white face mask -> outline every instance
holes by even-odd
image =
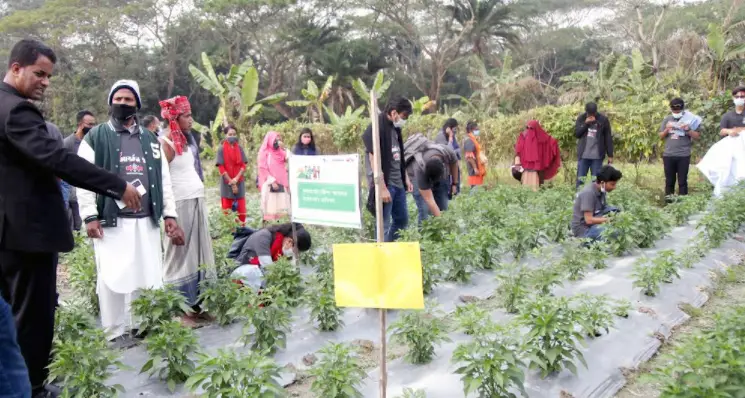
[[[733,102],[734,102],[735,106],[736,106],[740,107],[745,106],[745,98],[735,98]]]
[[[291,249],[284,249],[283,252],[283,256],[288,257],[292,257],[294,253],[293,254],[293,249],[289,248]]]
[[[406,120],[402,118],[393,123],[395,127],[400,129],[401,128],[405,125],[406,121]]]
[[[475,130],[472,132],[474,136],[479,136],[480,134],[480,130]]]
[[[605,183],[602,183],[600,187],[600,191],[603,193],[606,193]]]
[[[683,114],[682,112],[680,113],[673,113],[672,115],[674,119],[678,119],[682,118]]]

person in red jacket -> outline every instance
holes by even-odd
[[[543,130],[539,122],[535,120],[532,120],[527,123],[526,129],[519,136],[515,148],[516,155],[513,170],[521,174],[521,181],[523,185],[529,186],[536,191],[545,180],[549,180],[555,176],[561,164],[560,154],[557,140],[552,137]]]
[[[245,225],[246,217],[245,179],[243,174],[247,164],[247,158],[244,151],[238,141],[237,132],[234,126],[228,125],[223,129],[226,139],[218,149],[216,157],[216,164],[219,168],[221,178],[220,195],[221,193],[222,208],[226,214],[235,207],[238,213],[238,217],[241,223]]]

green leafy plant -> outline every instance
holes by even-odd
[[[674,278],[680,278],[677,262],[677,257],[673,250],[659,251],[652,261],[653,266],[658,268],[663,275],[663,282],[668,283],[672,283]]]
[[[186,304],[186,300],[182,293],[177,290],[172,286],[168,285],[160,289],[143,289],[139,297],[132,301],[132,310],[135,315],[141,319],[139,328],[141,332],[148,331],[153,331],[164,322],[168,321],[175,317],[192,311],[190,307]]]
[[[586,367],[586,363],[579,347],[583,341],[583,337],[575,328],[583,322],[576,312],[570,308],[568,299],[562,297],[538,296],[536,299],[526,304],[519,318],[520,324],[528,329],[525,345],[529,362],[529,368],[540,370],[542,378],[566,368],[576,374],[577,370],[574,361],[578,360]]]
[[[606,260],[608,257],[608,246],[606,243],[598,241],[593,243],[589,245],[589,250],[587,253],[587,261],[594,269],[598,270],[607,268]]]
[[[628,318],[629,314],[633,307],[630,301],[626,299],[619,299],[614,301],[613,312],[618,317]]]
[[[661,365],[653,370],[650,375],[644,376],[642,380],[653,381],[658,385],[662,397],[679,398],[709,397],[716,398],[734,397],[742,394],[745,377],[745,360],[742,355],[745,345],[745,334],[741,326],[745,320],[745,307],[738,306],[733,309],[717,314],[711,327],[684,338],[669,352],[663,355]]]
[[[233,309],[237,300],[239,299],[241,292],[241,288],[234,282],[230,279],[224,278],[219,278],[215,279],[209,279],[205,280],[200,283],[200,306],[211,315],[214,316],[217,323],[222,326],[228,325],[233,322],[235,318]]]
[[[435,346],[441,343],[450,341],[446,324],[442,318],[438,317],[439,313],[430,309],[422,311],[408,311],[401,314],[398,320],[389,327],[393,340],[405,344],[409,350],[406,355],[406,359],[413,364],[423,364],[431,362],[435,355]]]
[[[445,273],[445,278],[449,281],[464,283],[469,282],[473,271],[472,263],[476,257],[476,250],[473,240],[465,239],[457,234],[453,234],[448,238],[450,241],[447,245],[446,250],[443,250],[443,262]]]
[[[264,352],[258,352],[250,351],[244,354],[237,354],[231,350],[220,350],[216,356],[200,355],[198,364],[193,374],[186,382],[186,387],[191,391],[203,390],[201,397],[208,398],[254,397],[267,398],[283,397],[286,393],[279,383],[280,375],[280,367]]]
[[[537,247],[542,235],[534,223],[532,217],[526,217],[523,211],[517,209],[505,220],[504,233],[505,241],[507,249],[513,253],[515,259],[519,260],[531,250]]]
[[[311,321],[315,323],[321,331],[333,331],[344,325],[341,317],[343,310],[336,306],[334,287],[333,279],[329,276],[319,275],[311,281],[306,297],[306,302],[309,306],[311,311]]]
[[[282,257],[272,264],[264,267],[264,274],[266,286],[276,289],[278,294],[282,295],[289,305],[294,306],[298,303],[303,294],[301,273],[298,267],[293,264],[286,258]]]
[[[641,288],[642,294],[649,296],[654,296],[658,294],[660,290],[660,285],[663,281],[665,277],[664,270],[661,269],[650,264],[648,259],[642,259],[634,265],[632,276],[634,278],[633,287]]]
[[[366,375],[366,373],[355,353],[351,350],[349,346],[342,343],[329,343],[319,351],[320,358],[313,368],[310,369],[309,374],[315,378],[311,386],[311,390],[317,397],[340,398],[354,398],[363,396],[359,390],[359,387]]]
[[[548,264],[535,269],[530,272],[530,283],[535,292],[540,295],[552,295],[553,288],[557,286],[563,286],[562,276],[559,267]]]
[[[496,290],[496,293],[501,306],[509,313],[517,313],[519,307],[529,295],[530,291],[530,286],[529,271],[523,266],[517,263],[511,263],[506,266],[496,275],[499,285]]]
[[[125,389],[120,385],[108,385],[107,381],[117,369],[126,369],[125,365],[119,360],[119,353],[109,348],[103,331],[99,329],[89,329],[81,332],[75,339],[67,340],[56,339],[52,352],[52,361],[49,367],[49,382],[58,381],[63,387],[62,397],[80,398],[97,397],[107,398],[114,397]]]
[[[426,398],[426,394],[424,390],[419,389],[415,390],[411,388],[404,388],[401,395],[396,398]]]
[[[72,301],[58,307],[55,314],[55,341],[70,342],[82,337],[86,332],[95,329],[96,322],[89,307],[87,302]]]
[[[423,291],[425,295],[431,293],[442,277],[443,272],[440,264],[443,257],[443,249],[441,244],[427,241],[420,242],[421,255]]]
[[[580,240],[571,239],[566,241],[562,245],[562,252],[563,254],[558,266],[567,276],[569,280],[574,281],[584,278],[586,273],[590,250],[582,245]]]
[[[576,295],[573,299],[576,304],[576,310],[581,320],[581,327],[589,337],[597,337],[603,334],[600,331],[605,330],[606,335],[609,331],[609,328],[613,326],[614,322],[614,309],[610,305],[609,299],[605,296],[592,295],[587,293]]]
[[[468,335],[478,335],[487,328],[488,328],[491,321],[489,313],[486,309],[481,308],[475,303],[469,303],[462,306],[458,306],[455,311],[454,316],[455,320],[458,325],[459,329]]]
[[[470,242],[474,256],[472,260],[475,265],[479,268],[488,270],[495,269],[498,264],[497,260],[502,253],[500,246],[502,239],[500,230],[494,228],[490,225],[483,225],[476,228],[465,237],[459,238]]]
[[[471,392],[477,392],[479,397],[495,397],[516,398],[517,396],[510,391],[518,390],[523,396],[527,396],[524,386],[524,370],[526,366],[520,359],[521,348],[513,338],[506,337],[498,334],[479,336],[471,342],[459,344],[453,353],[452,362],[461,366],[454,372],[460,375],[464,388],[464,395],[468,396]]]
[[[244,294],[237,304],[247,319],[240,340],[246,345],[251,344],[251,348],[255,350],[266,351],[273,354],[279,348],[284,348],[286,343],[286,335],[290,328],[291,316],[291,311],[287,306],[280,293],[270,287],[259,294]]]
[[[709,250],[709,245],[704,241],[694,238],[695,240],[688,243],[684,249],[680,251],[679,255],[677,256],[676,261],[680,264],[682,268],[692,268],[696,263],[706,256]]]
[[[157,333],[149,334],[145,342],[150,358],[143,366],[140,373],[148,372],[151,376],[156,375],[162,380],[166,381],[169,390],[173,392],[178,384],[185,382],[195,369],[194,362],[190,359],[190,355],[198,351],[199,347],[195,333],[191,328],[184,327],[179,321],[172,320],[163,322],[157,329]]]
[[[81,297],[88,302],[90,308],[94,314],[98,314],[99,306],[97,291],[97,270],[95,262],[95,255],[92,244],[85,234],[81,233],[74,233],[75,249],[62,258],[67,268],[69,275],[69,283],[73,290]]]
[[[612,253],[617,256],[621,256],[633,248],[637,247],[635,236],[637,232],[637,227],[631,213],[627,212],[622,212],[614,215],[611,220],[605,228],[604,233],[609,248]]]

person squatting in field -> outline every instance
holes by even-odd
[[[242,228],[238,233],[228,256],[236,261],[237,267],[231,274],[232,279],[238,281],[241,285],[248,286],[257,290],[263,287],[263,279],[264,269],[283,257],[292,257],[295,243],[300,253],[310,250],[312,242],[310,234],[305,229],[302,224],[295,224],[297,243],[293,238],[291,223],[273,225],[255,231],[248,228]]]
[[[571,226],[574,236],[578,238],[585,238],[591,241],[597,241],[603,239],[604,224],[608,222],[611,213],[618,211],[618,209],[607,205],[607,193],[612,192],[616,187],[618,182],[622,177],[622,173],[618,170],[607,164],[601,168],[594,183],[587,185],[577,196],[574,203]]]

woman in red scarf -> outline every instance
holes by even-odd
[[[240,223],[245,224],[246,218],[245,181],[243,174],[246,168],[247,160],[245,153],[238,143],[237,131],[233,125],[222,128],[226,138],[222,145],[219,147],[216,158],[216,163],[219,168],[221,179],[221,183],[220,192],[222,200],[222,208],[226,213],[234,208],[234,204],[237,208]]]
[[[532,120],[527,123],[526,129],[519,136],[515,148],[516,155],[514,168],[522,172],[521,181],[523,185],[530,186],[533,190],[537,190],[539,186],[545,180],[549,180],[555,176],[561,164],[559,148],[557,140],[544,131],[538,121]]]

